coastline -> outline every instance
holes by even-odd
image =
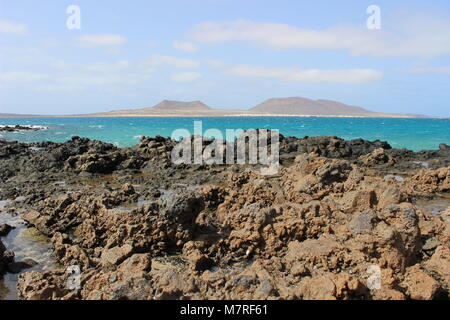
[[[113,115],[109,114],[101,115],[25,115],[3,116],[0,113],[0,119],[27,118],[131,118],[135,117],[150,118],[164,118],[207,117],[295,117],[306,118],[310,117],[327,118],[388,118],[423,119],[450,119],[450,117],[417,116],[384,116],[380,115],[372,116],[340,115],[317,115],[273,114],[202,114],[191,114],[148,114],[144,115],[140,114]]]

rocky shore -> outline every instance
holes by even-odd
[[[442,143],[437,150],[416,152],[392,148],[387,142],[358,140],[347,141],[336,137],[313,137],[297,138],[280,136],[280,171],[275,175],[261,175],[257,165],[173,165],[169,155],[177,142],[164,137],[142,138],[139,144],[131,148],[118,148],[111,144],[75,137],[65,143],[22,143],[0,140],[0,200],[11,200],[0,211],[0,215],[17,215],[51,241],[51,250],[59,266],[47,271],[21,271],[17,286],[19,299],[393,299],[448,299],[450,285],[450,147]],[[2,243],[0,237],[0,273],[8,272],[15,256]],[[437,212],[431,212],[419,203],[433,203],[436,199],[449,204]],[[67,285],[74,276],[66,271],[74,266],[80,269],[78,290]],[[379,272],[380,286],[372,286],[374,270]]]
[[[11,132],[30,131],[34,131],[45,130],[48,128],[44,126],[40,126],[22,125],[0,125],[0,132]]]

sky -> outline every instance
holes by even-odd
[[[380,112],[414,113],[450,117],[450,2],[446,0],[421,1],[377,0],[306,1],[296,0],[168,0],[164,1],[140,0],[127,1],[113,0],[0,0],[0,113],[77,114],[152,106],[165,99],[187,101],[200,100],[213,107],[248,109],[272,97],[304,97],[314,99],[330,99]]]

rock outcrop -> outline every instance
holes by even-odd
[[[347,141],[334,137],[302,138],[280,138],[281,155],[285,161],[275,175],[262,175],[257,166],[248,165],[236,166],[178,165],[170,162],[170,154],[176,142],[162,137],[145,138],[134,148],[118,148],[110,144],[75,137],[64,144],[45,143],[29,144],[0,142],[0,178],[4,184],[0,188],[1,199],[23,197],[8,212],[20,215],[29,224],[51,239],[53,253],[60,267],[43,271],[20,272],[18,287],[20,299],[371,299],[433,299],[448,296],[450,285],[449,263],[450,213],[448,209],[436,216],[416,204],[416,198],[449,193],[449,166],[419,170],[410,164],[419,153],[395,151],[383,142]],[[0,241],[0,268],[4,271],[13,260]],[[398,170],[402,172],[404,179],[386,178],[383,170]],[[80,270],[75,275],[66,270]],[[438,159],[433,165],[445,163]]]

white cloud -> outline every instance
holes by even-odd
[[[124,60],[123,61],[119,61],[111,63],[109,62],[104,62],[88,64],[81,67],[86,71],[99,72],[111,72],[124,70],[130,67],[130,63],[128,61]]]
[[[72,64],[65,62],[67,61],[62,60],[58,59],[60,60],[56,60],[50,63],[50,67],[56,69],[65,70],[63,69],[67,69],[72,66],[70,65]]]
[[[2,20],[0,20],[0,33],[15,35],[25,35],[27,32],[27,27],[26,25],[10,21]]]
[[[423,75],[427,74],[436,75],[450,75],[450,66],[439,66],[435,67],[429,66],[414,66],[416,67],[408,68],[398,69],[395,71],[408,74],[416,74]]]
[[[225,70],[225,74],[234,76],[243,77],[268,78],[289,82],[320,82],[343,83],[351,83],[355,84],[360,83],[366,83],[381,80],[383,76],[382,72],[371,69],[352,69],[330,70],[308,69],[302,69],[295,67],[290,68],[280,67],[265,67],[257,66],[241,65]]]
[[[111,86],[136,85],[150,79],[150,75],[143,74],[137,73],[122,73],[114,74],[114,73],[95,75],[97,74],[83,73],[76,74],[64,75],[58,78],[58,82],[66,84],[75,85],[80,85],[97,86],[100,88],[104,86]]]
[[[176,68],[195,68],[199,67],[200,63],[197,61],[189,59],[181,58],[177,58],[169,56],[157,55],[152,55],[150,59],[144,64],[148,66],[156,67],[164,65],[168,65],[172,66]]]
[[[87,88],[83,85],[75,85],[55,84],[47,84],[45,85],[39,85],[34,88],[35,91],[42,92],[54,93],[57,92],[76,92],[85,90]]]
[[[108,55],[112,55],[110,56],[117,55],[118,55],[122,53],[122,51],[120,47],[114,47],[110,46],[112,47],[106,47],[105,49],[105,53]]]
[[[91,34],[93,35],[87,35],[79,36],[76,40],[78,45],[81,46],[88,47],[117,46],[122,44],[125,43],[127,39],[123,36],[116,34],[95,34],[97,35]]]
[[[231,41],[240,41],[247,42],[278,50],[297,49],[347,50],[351,55],[388,56],[410,56],[431,57],[450,54],[450,19],[431,16],[409,14],[407,17],[398,17],[392,24],[384,23],[381,30],[368,30],[365,26],[347,25],[338,25],[322,30],[304,29],[286,24],[257,22],[246,20],[241,20],[225,22],[209,22],[200,24],[194,27],[189,34],[190,38],[197,42],[212,43]]]
[[[187,52],[194,52],[198,50],[198,46],[195,44],[191,42],[174,41],[173,46],[175,49]]]
[[[193,72],[189,72],[187,73],[180,73],[174,74],[170,76],[170,80],[174,81],[175,82],[192,82],[197,80],[201,78],[203,76],[199,73]]]
[[[225,63],[223,61],[211,59],[209,59],[205,61],[207,65],[208,65],[213,68],[218,69],[225,67]]]
[[[128,60],[122,60],[114,62],[108,62],[82,63],[69,63],[63,60],[56,60],[49,64],[52,68],[63,71],[69,71],[72,73],[82,71],[87,71],[95,73],[108,73],[123,71],[129,69],[132,65]]]
[[[89,63],[85,64],[81,63],[67,62],[63,60],[56,60],[48,65],[48,72],[44,74],[32,72],[16,71],[12,71],[0,73],[0,83],[7,85],[19,83],[31,83],[34,90],[41,92],[75,92],[89,89],[98,91],[103,90],[118,90],[126,86],[135,86],[150,80],[153,75],[146,70],[141,69],[127,61]]]
[[[32,72],[16,71],[12,71],[14,72],[10,72],[0,73],[0,81],[7,82],[31,82],[43,80],[49,77],[48,76],[48,75],[37,73]]]

